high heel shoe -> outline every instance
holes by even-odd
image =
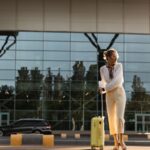
[[[123,150],[127,150],[127,147],[125,143],[124,143],[120,144],[120,145],[122,149]]]
[[[119,150],[119,147],[120,143],[119,143],[113,147],[113,150]]]
[[[115,146],[114,145],[113,150],[119,150],[119,146]]]

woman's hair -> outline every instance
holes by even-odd
[[[107,57],[111,57],[112,53],[114,53],[115,52],[117,60],[118,60],[119,56],[119,55],[116,49],[112,48],[110,49],[109,49],[103,52],[103,59],[107,61]]]

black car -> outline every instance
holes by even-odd
[[[35,133],[50,134],[52,133],[51,129],[51,125],[48,123],[49,122],[43,119],[38,119],[32,118],[30,119],[20,119],[8,126],[1,126],[0,129],[0,136],[7,135],[9,135],[13,133],[15,134],[16,133]]]

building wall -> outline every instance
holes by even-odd
[[[32,30],[37,31],[62,31],[85,32],[104,32],[135,33],[143,33],[150,34],[150,0],[0,0],[0,19],[1,21],[0,26],[0,30],[24,30],[28,31]]]

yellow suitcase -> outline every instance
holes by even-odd
[[[104,117],[103,117],[97,116],[99,117],[93,117],[91,120],[91,148],[92,150],[96,148],[97,147],[101,148],[99,149],[102,150],[103,150],[104,146],[105,133],[104,126]]]
[[[100,150],[103,150],[104,148],[105,136],[104,123],[103,108],[103,104],[102,105],[102,117],[98,116],[92,118],[91,121],[91,148],[92,150],[98,147]],[[103,103],[103,97],[101,95],[101,99],[102,103]]]

